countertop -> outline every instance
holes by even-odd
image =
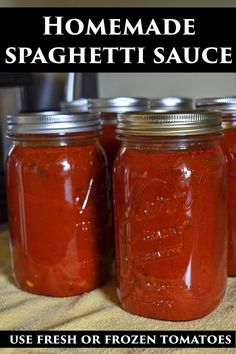
[[[185,322],[177,322],[161,321],[144,318],[129,314],[122,309],[116,294],[114,279],[112,279],[103,287],[80,296],[65,298],[56,298],[34,295],[24,292],[17,288],[12,277],[9,252],[8,231],[7,227],[1,227],[0,234],[0,330],[53,330],[236,330],[236,278],[229,278],[227,290],[224,300],[214,312],[202,319]],[[172,353],[176,354],[181,353],[235,353],[235,349],[142,349],[48,349],[13,349],[0,349],[3,354],[14,353],[60,353],[113,353]]]

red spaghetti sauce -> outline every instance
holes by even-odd
[[[203,98],[196,100],[196,106],[201,109],[206,109],[210,111],[215,110],[221,111],[223,120],[224,136],[223,140],[221,142],[221,146],[225,155],[227,162],[227,188],[228,210],[228,276],[236,276],[236,217],[235,219],[236,211],[236,129],[235,131],[236,123],[236,96],[230,96],[228,97]]]
[[[143,316],[168,320],[189,320],[202,317],[212,311],[219,303],[224,295],[226,284],[226,250],[227,240],[225,206],[225,160],[219,145],[219,138],[207,134],[205,137],[185,137],[184,140],[168,136],[169,144],[164,143],[166,138],[145,136],[145,138],[134,136],[123,136],[122,146],[115,162],[113,179],[115,210],[116,264],[118,294],[122,305],[129,312]]]
[[[222,148],[225,154],[227,160],[227,164],[228,172],[227,176],[228,204],[228,234],[229,238],[228,243],[228,275],[232,276],[236,276],[236,129],[226,129],[224,134],[224,138],[221,143]]]
[[[88,133],[69,134],[66,138],[50,137],[45,135],[37,136],[38,140],[25,135],[24,142],[16,140],[8,158],[7,167],[9,214],[13,270],[17,284],[23,290],[38,294],[54,296],[68,296],[84,293],[101,285],[107,278],[110,272],[111,260],[110,240],[111,234],[109,216],[109,207],[108,200],[106,160],[97,139],[97,133],[86,132]]]

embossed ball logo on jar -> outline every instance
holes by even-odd
[[[144,260],[149,261],[165,257],[171,257],[181,255],[184,250],[184,237],[186,229],[191,225],[192,221],[191,208],[192,200],[190,184],[191,178],[191,172],[185,165],[173,170],[169,173],[163,170],[159,172],[159,177],[154,177],[142,182],[137,180],[136,186],[139,185],[139,189],[134,187],[129,200],[130,205],[129,212],[126,216],[123,225],[126,229],[130,246],[127,247],[127,256],[133,260],[138,262]],[[135,219],[135,223],[131,223],[131,219]]]

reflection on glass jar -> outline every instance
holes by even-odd
[[[170,320],[188,320],[201,317],[212,311],[219,303],[224,295],[226,283],[226,250],[227,244],[225,182],[225,160],[219,145],[221,133],[221,119],[219,114],[195,113],[164,113],[119,115],[118,132],[122,145],[115,161],[113,179],[115,211],[116,260],[118,294],[122,305],[129,312],[148,317]]]
[[[13,269],[16,281],[20,288],[33,293],[54,296],[67,296],[79,294],[93,289],[101,285],[108,277],[111,266],[111,223],[109,219],[108,178],[106,160],[98,140],[98,134],[100,127],[100,121],[93,116],[84,114],[76,115],[36,115],[9,117],[8,137],[12,140],[12,148],[9,154],[7,164],[7,178],[11,245]]]
[[[221,143],[222,148],[225,154],[227,161],[228,174],[227,175],[228,204],[228,233],[229,237],[228,244],[228,275],[232,276],[236,276],[236,131],[234,127],[233,129],[229,129],[225,130],[224,137]],[[236,113],[235,118],[236,120]]]

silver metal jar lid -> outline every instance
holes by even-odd
[[[221,127],[222,120],[220,112],[194,111],[195,110],[186,112],[181,111],[161,112],[141,112],[137,113],[127,112],[123,114],[119,114],[118,117],[117,134],[132,135],[155,136],[177,136],[196,135],[222,132],[222,125]]]
[[[219,110],[223,112],[228,112],[235,111],[236,113],[236,96],[230,96],[228,97],[206,98],[200,98],[196,100],[196,107],[201,109],[214,110]]]
[[[12,115],[7,117],[7,121],[8,125],[7,134],[9,137],[13,134],[63,134],[80,132],[93,131],[98,131],[101,127],[101,121],[99,115],[84,113],[69,114],[50,112],[39,112],[35,113],[28,113],[16,115]]]
[[[87,112],[88,110],[88,99],[82,98],[80,99],[68,102],[62,102],[60,106],[63,113],[76,112]]]
[[[152,109],[165,110],[190,110],[194,108],[194,100],[190,98],[182,97],[168,96],[170,97],[166,97],[151,99],[150,102],[150,107],[152,111]]]
[[[217,110],[221,112],[223,116],[223,120],[222,125],[224,129],[228,129],[235,128],[236,126],[236,96],[227,96],[229,97],[208,98],[201,98],[196,100],[196,107],[201,109],[205,109],[210,111]]]
[[[88,99],[88,108],[90,112],[107,112],[122,113],[128,111],[144,111],[148,109],[149,107],[149,99],[145,98],[129,97],[114,97],[112,98],[111,98]]]

